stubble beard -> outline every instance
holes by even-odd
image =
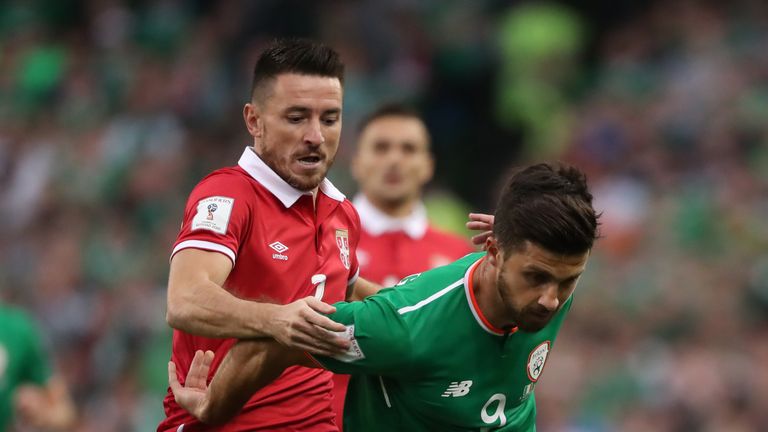
[[[508,286],[503,278],[503,273],[500,273],[497,279],[497,288],[505,309],[507,317],[507,319],[511,320],[519,330],[530,333],[536,332],[544,328],[549,322],[549,320],[540,324],[528,322],[525,318],[526,314],[526,307],[518,308],[508,294]]]
[[[335,161],[335,157],[328,158],[324,170],[316,175],[309,177],[305,177],[297,176],[290,172],[286,165],[283,169],[279,166],[280,158],[276,153],[269,149],[269,146],[264,145],[259,155],[263,162],[268,166],[282,179],[291,186],[301,191],[308,192],[317,188],[326,176],[328,171]],[[266,143],[268,139],[266,127],[264,127],[262,141]],[[290,164],[291,160],[287,160],[285,164]]]

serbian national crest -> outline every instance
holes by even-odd
[[[527,371],[529,379],[533,382],[537,381],[544,367],[550,348],[550,341],[545,341],[532,350],[529,356],[527,366]]]
[[[344,229],[336,229],[335,234],[336,239],[336,243],[339,249],[340,253],[340,258],[343,264],[346,269],[350,269],[350,250],[349,241],[348,230]]]

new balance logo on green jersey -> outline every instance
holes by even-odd
[[[468,380],[464,381],[456,382],[451,382],[451,383],[446,390],[442,395],[442,397],[460,397],[464,396],[468,394],[473,383],[473,380]]]

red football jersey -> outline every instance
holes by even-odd
[[[404,277],[450,263],[473,251],[467,239],[454,234],[446,233],[429,226],[426,211],[423,205],[418,205],[410,215],[404,218],[391,218],[377,209],[362,195],[357,195],[353,202],[361,218],[362,230],[357,256],[360,263],[360,274],[368,280],[387,286],[393,286]]]
[[[359,272],[356,254],[360,233],[359,217],[350,202],[326,179],[321,185],[315,205],[311,196],[288,185],[257,156],[250,147],[246,149],[237,166],[218,170],[207,176],[194,188],[187,202],[183,224],[172,253],[188,248],[195,248],[219,252],[229,257],[235,264],[223,286],[235,296],[265,302],[285,304],[314,294],[329,304],[344,300],[348,284],[353,283]],[[275,381],[255,394],[235,418],[215,430],[228,432],[251,431],[338,431],[331,408],[331,373],[320,369],[293,367],[287,370]],[[196,350],[212,350],[215,354],[212,375],[235,340],[205,338],[174,330],[172,359],[177,365],[179,381],[183,380]],[[180,431],[189,432],[210,430],[177,405],[169,388],[164,404],[167,418],[158,426],[158,431]]]
[[[393,286],[404,277],[450,263],[463,256],[474,251],[466,239],[457,235],[443,232],[429,226],[425,208],[420,203],[409,216],[402,218],[393,218],[383,213],[372,205],[363,194],[356,196],[353,202],[361,218],[362,228],[360,243],[357,250],[361,277],[385,286]],[[337,415],[337,424],[342,425],[342,414],[349,375],[334,375],[334,410]]]

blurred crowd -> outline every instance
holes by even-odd
[[[26,308],[40,320],[57,368],[69,384],[82,417],[77,431],[152,431],[161,417],[171,333],[165,322],[165,290],[169,252],[180,223],[185,199],[195,182],[214,168],[233,164],[248,142],[240,112],[249,92],[251,66],[259,50],[274,34],[317,37],[340,51],[347,64],[343,145],[330,177],[349,196],[356,190],[347,169],[357,121],[382,101],[407,101],[422,109],[433,136],[438,169],[432,192],[434,208],[492,210],[494,191],[508,166],[545,158],[576,163],[588,173],[603,217],[602,237],[576,294],[576,302],[537,390],[539,431],[768,431],[768,291],[768,7],[762,2],[653,2],[608,31],[598,32],[583,10],[560,3],[484,1],[227,1],[5,1],[0,5],[0,299]]]

